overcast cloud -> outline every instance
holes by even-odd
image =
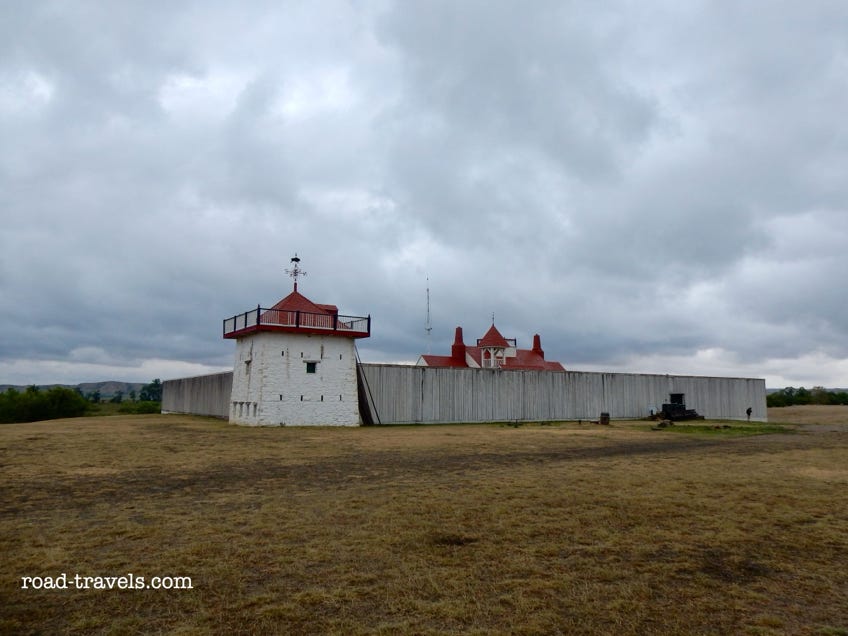
[[[373,316],[372,338],[358,343],[364,361],[414,362],[421,352],[448,353],[455,326],[463,326],[467,343],[483,335],[494,316],[500,331],[527,347],[538,332],[547,356],[572,369],[765,377],[769,386],[848,386],[848,317],[845,287],[848,252],[848,3],[823,1],[675,2],[506,1],[96,2],[5,2],[0,9],[0,384],[165,379],[231,368],[234,343],[221,339],[221,319],[280,299],[292,289],[284,270],[296,251],[308,273],[299,290],[316,302],[337,304],[343,313]],[[429,343],[424,328],[429,277],[433,329]]]

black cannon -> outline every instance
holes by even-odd
[[[704,419],[704,416],[699,415],[695,409],[687,409],[684,400],[684,394],[671,394],[669,403],[663,404],[659,414],[660,418],[674,421],[698,419]]]

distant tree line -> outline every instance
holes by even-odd
[[[102,402],[100,391],[95,391],[85,395],[79,390],[66,387],[54,387],[44,390],[36,386],[31,386],[23,391],[10,388],[0,394],[0,423],[28,422],[62,418],[78,417],[87,414],[97,414],[98,405]],[[129,391],[130,403],[123,402],[123,392],[117,392],[108,402],[121,404],[120,413],[158,413],[161,409],[162,385],[158,378],[143,386],[136,397],[135,391]]]
[[[767,407],[779,407],[797,405],[808,405],[812,404],[821,405],[848,405],[848,391],[830,391],[820,386],[816,386],[809,390],[803,387],[798,388],[790,387],[785,388],[767,395]]]
[[[156,378],[150,383],[143,386],[138,393],[134,390],[130,390],[127,395],[129,401],[134,402],[138,401],[147,402],[161,402],[162,396],[162,385],[160,379]],[[95,403],[101,403],[104,399],[99,390],[95,390],[86,394],[85,397],[88,401]],[[116,391],[107,402],[120,404],[124,402],[124,391]]]
[[[54,387],[43,391],[35,386],[30,386],[23,393],[11,388],[0,395],[0,423],[28,422],[69,417],[76,417],[84,415],[89,407],[89,403],[78,391],[65,387]]]

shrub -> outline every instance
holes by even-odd
[[[30,386],[22,393],[10,388],[4,393],[0,395],[0,423],[26,422],[82,416],[86,413],[89,405],[85,399],[74,390],[64,387],[53,387],[46,391],[42,391],[34,386]]]
[[[128,403],[123,403],[119,409],[119,413],[132,414],[146,414],[161,413],[161,402],[148,400]]]

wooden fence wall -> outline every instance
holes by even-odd
[[[752,407],[752,421],[767,420],[765,383],[763,379],[586,372],[509,371],[482,369],[444,369],[405,365],[361,364],[360,390],[364,395],[360,402],[369,405],[375,422],[385,424],[514,421],[597,420],[603,411],[614,419],[643,418],[669,400],[670,393],[684,393],[687,407],[708,418],[721,419],[746,419],[746,408]],[[163,382],[163,412],[188,413],[228,418],[232,379],[231,372],[168,381]]]
[[[215,374],[163,381],[162,413],[186,413],[228,418],[233,376],[233,372],[225,372]]]
[[[598,419],[601,412],[608,412],[612,418],[643,418],[668,401],[670,393],[684,393],[687,407],[709,418],[724,419],[746,419],[746,408],[752,407],[752,420],[763,421],[767,418],[764,379],[581,372],[505,371],[501,370],[433,368],[399,365],[362,364],[372,409],[381,423],[431,423],[508,421],[512,420],[535,421]]]

